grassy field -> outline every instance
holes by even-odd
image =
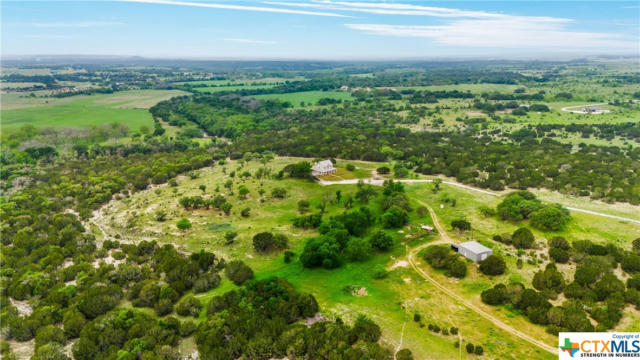
[[[279,94],[268,94],[253,96],[258,99],[278,99],[282,101],[288,101],[295,107],[300,107],[302,101],[307,105],[315,105],[320,99],[325,98],[337,99],[345,101],[354,99],[349,92],[337,91],[306,91],[302,92]]]
[[[233,161],[223,165],[201,170],[196,179],[181,175],[175,188],[165,185],[138,193],[121,201],[111,201],[93,220],[109,233],[134,241],[155,239],[174,244],[187,251],[195,251],[204,248],[228,259],[242,259],[253,268],[258,278],[284,276],[300,290],[314,294],[327,318],[338,316],[352,321],[358,313],[364,313],[376,320],[383,328],[383,341],[393,347],[410,347],[417,359],[430,358],[439,359],[472,358],[453,346],[457,337],[433,333],[412,320],[414,312],[420,312],[425,325],[432,323],[442,327],[458,326],[464,341],[483,345],[487,357],[505,359],[550,359],[554,356],[509,335],[458,303],[438,292],[436,288],[416,274],[405,261],[408,249],[435,238],[424,234],[416,225],[391,232],[398,244],[390,253],[378,253],[364,262],[348,263],[335,270],[306,269],[297,261],[285,265],[281,252],[258,254],[253,250],[251,237],[262,230],[288,235],[290,250],[299,254],[306,238],[316,235],[316,231],[296,229],[291,222],[297,215],[297,200],[308,199],[314,210],[322,198],[333,196],[338,189],[344,196],[355,193],[356,185],[335,185],[323,187],[313,182],[289,179],[282,180],[234,179],[234,191],[241,183],[251,189],[247,199],[240,199],[222,186],[232,170],[254,172],[263,165],[252,160],[241,169],[239,163]],[[530,286],[534,273],[544,266],[543,250],[533,251],[538,261],[535,265],[525,263],[522,269],[517,269],[515,251],[489,239],[495,233],[512,232],[520,225],[482,216],[477,209],[481,205],[496,206],[499,198],[443,184],[440,192],[434,195],[430,184],[405,185],[415,208],[423,202],[433,207],[442,223],[448,225],[454,219],[465,216],[474,226],[473,237],[505,256],[510,267],[506,275],[490,278],[479,273],[474,265],[469,263],[469,274],[464,280],[454,280],[424,265],[424,270],[470,301],[515,328],[522,329],[553,345],[555,338],[510,309],[483,305],[480,300],[480,292],[498,282],[521,281]],[[566,231],[555,233],[534,232],[539,243],[558,233],[570,240],[586,238],[601,242],[613,241],[627,248],[633,238],[640,236],[640,227],[590,215],[573,213],[574,219]],[[203,194],[199,185],[206,185],[205,197],[222,192],[233,205],[231,216],[226,216],[215,210],[183,210],[178,203],[179,197]],[[337,167],[341,178],[360,178],[370,176],[371,171],[382,164],[338,160]],[[620,330],[637,331],[640,320],[630,308]],[[236,287],[225,278],[219,288],[198,296],[204,301]],[[265,166],[275,171],[300,159],[279,157]],[[390,271],[387,279],[375,280],[371,275],[376,265],[383,265]],[[175,224],[182,216],[194,223],[191,231],[179,231]],[[271,189],[282,186],[289,192],[285,199],[271,198]],[[233,244],[226,245],[222,235],[229,230],[237,231],[239,235]],[[444,192],[458,200],[456,206],[439,206]],[[432,224],[430,217],[420,218],[413,211],[410,224]],[[330,203],[325,217],[344,211],[341,204]],[[157,222],[154,214],[159,210],[167,211],[167,221]],[[470,238],[471,234],[450,232],[451,236],[461,241]],[[247,219],[238,213],[246,207],[251,207],[251,216]],[[568,265],[561,268],[567,277],[572,276],[572,267]],[[357,166],[352,172],[346,170],[347,163]],[[623,208],[616,213],[623,214],[633,210]],[[260,187],[267,191],[263,197],[258,194]]]
[[[19,127],[25,124],[31,124],[38,127],[54,126],[67,127],[81,127],[95,125],[101,125],[116,122],[127,124],[131,130],[136,130],[143,125],[152,127],[152,117],[147,109],[160,101],[186,93],[175,90],[168,91],[160,90],[140,90],[138,91],[126,91],[106,95],[76,96],[65,98],[19,98],[11,97],[7,98],[3,95],[3,107],[0,113],[3,128]],[[4,109],[6,99],[8,109]]]

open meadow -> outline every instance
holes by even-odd
[[[83,95],[61,98],[34,98],[8,94],[2,96],[2,109],[0,113],[3,128],[16,128],[27,124],[39,127],[79,127],[96,126],[118,122],[128,125],[130,129],[136,130],[143,126],[152,127],[153,123],[151,114],[146,110],[160,101],[183,94],[183,92],[175,90],[136,90],[119,92],[113,94]]]

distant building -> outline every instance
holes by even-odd
[[[451,248],[471,260],[477,262],[485,260],[489,256],[494,252],[490,249],[482,245],[476,241],[469,241],[458,245],[451,244]]]
[[[420,227],[423,231],[424,230],[428,232],[430,232],[434,231],[434,228],[428,225],[421,224]]]
[[[340,87],[340,90],[343,91],[348,91],[349,89],[349,87],[345,85],[344,85]]]
[[[312,169],[312,175],[315,176],[319,176],[336,173],[337,169],[334,166],[332,162],[329,160],[324,160],[313,164]]]

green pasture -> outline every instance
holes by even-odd
[[[13,128],[28,124],[38,127],[81,127],[108,124],[116,122],[127,124],[131,130],[136,130],[143,125],[152,127],[153,123],[148,108],[159,102],[185,93],[180,91],[148,90],[118,92],[113,94],[103,94],[86,96],[82,95],[65,98],[11,98],[10,109],[0,111],[0,115],[3,128]]]

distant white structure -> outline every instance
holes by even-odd
[[[611,110],[604,109],[598,106],[601,105],[607,105],[607,103],[602,103],[600,104],[594,104],[584,105],[565,107],[560,110],[564,111],[579,114],[600,114],[609,113]]]
[[[428,225],[422,224],[421,223],[420,227],[423,231],[424,230],[428,232],[430,232],[434,231],[434,228]]]
[[[348,91],[349,89],[349,87],[345,85],[344,85],[340,87],[340,90],[343,91]]]
[[[472,261],[477,262],[485,260],[489,256],[494,252],[490,249],[482,245],[476,241],[470,241],[457,245],[451,244],[452,249],[458,252]]]
[[[315,176],[319,176],[336,173],[337,169],[334,166],[332,162],[329,160],[324,160],[313,164],[312,169],[312,175]]]

